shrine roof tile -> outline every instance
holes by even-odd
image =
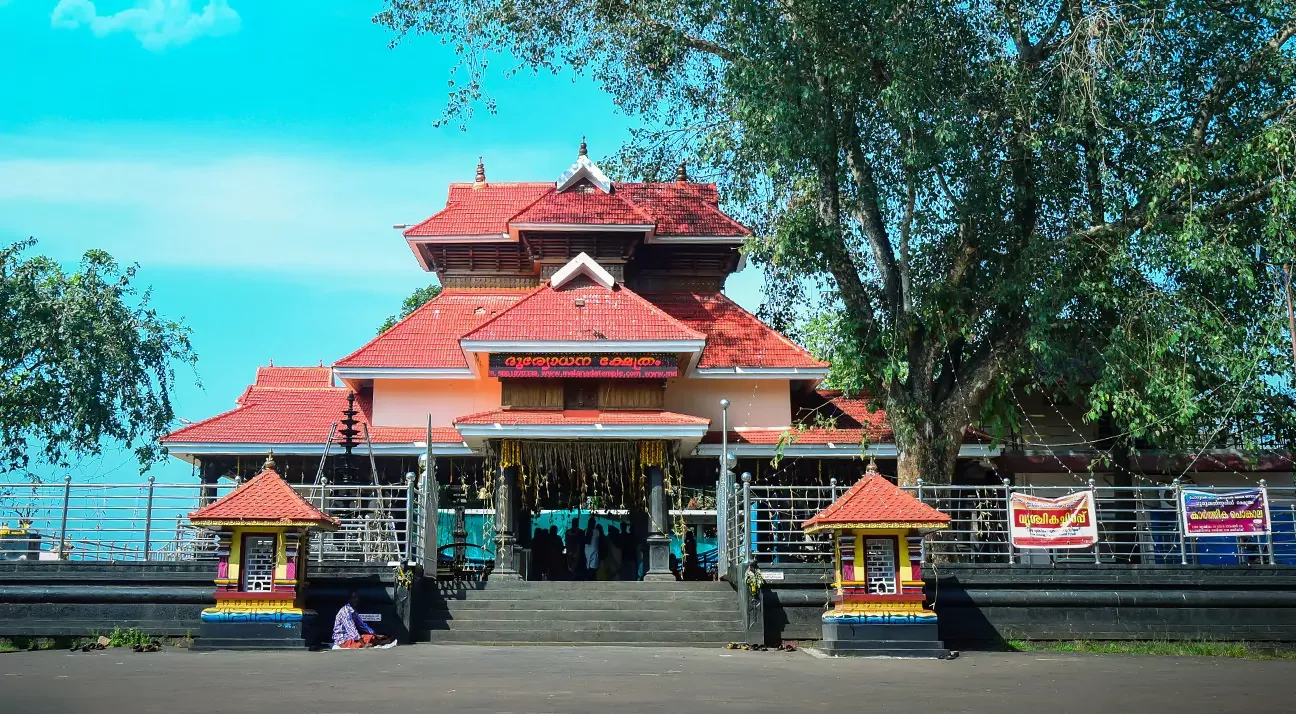
[[[951,520],[950,516],[920,501],[885,478],[871,464],[865,475],[832,504],[801,525],[807,531],[856,525],[902,523],[938,527],[943,527]]]
[[[825,369],[828,365],[765,324],[721,293],[662,293],[644,295],[647,299],[684,324],[707,335],[707,343],[697,367],[702,368],[796,368]]]
[[[441,294],[356,351],[335,363],[335,367],[465,369],[469,366],[458,342],[460,338],[511,307],[528,294],[522,291],[481,292],[477,291],[446,291]]]
[[[190,521],[198,525],[208,522],[251,521],[269,521],[295,525],[310,525],[332,529],[337,527],[338,521],[322,513],[303,498],[278,475],[270,461],[265,470],[216,501],[189,514]]]

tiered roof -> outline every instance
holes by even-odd
[[[359,349],[335,363],[338,368],[398,368],[467,370],[469,365],[459,343],[460,338],[514,305],[528,294],[523,291],[498,291],[492,292],[447,290]]]
[[[582,191],[581,186],[560,193],[553,182],[499,183],[451,183],[447,207],[403,233],[409,239],[448,237],[497,237],[509,235],[514,224],[597,225],[647,225],[653,227],[653,234],[660,237],[729,238],[741,240],[751,232],[719,210],[716,185],[684,182],[651,184],[635,183],[612,183],[610,194],[600,190]]]
[[[892,483],[878,472],[871,461],[866,474],[832,504],[801,525],[806,534],[822,530],[868,528],[895,528],[899,527],[933,529],[947,528],[951,517],[924,503]]]
[[[249,525],[300,525],[317,527],[332,530],[338,526],[338,521],[321,512],[304,499],[274,471],[274,460],[269,459],[261,473],[214,502],[189,514],[190,522],[196,525],[238,524]]]
[[[765,324],[721,293],[673,293],[651,294],[645,296],[667,313],[684,324],[707,335],[707,342],[697,366],[701,369],[756,368],[771,368],[825,370],[829,364],[817,359],[807,351]]]
[[[644,298],[620,284],[607,288],[582,275],[558,287],[547,282],[476,329],[462,336],[463,341],[559,341],[574,342],[641,341],[701,342],[707,336],[683,324]]]
[[[322,445],[327,441],[333,424],[340,420],[347,403],[348,388],[332,386],[331,375],[327,381],[297,382],[316,386],[278,386],[286,380],[292,381],[300,370],[315,370],[319,368],[261,367],[257,373],[257,381],[237,400],[235,409],[178,429],[162,439],[164,445],[211,443],[274,445]],[[426,439],[426,428],[416,427],[372,426],[372,400],[368,395],[358,394],[357,401],[359,423],[369,425],[370,439],[376,444],[416,442]],[[434,443],[461,443],[461,439],[452,427],[433,429]],[[341,443],[335,435],[334,443]]]

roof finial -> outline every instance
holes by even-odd
[[[273,449],[269,450],[267,458],[263,465],[262,470],[265,471],[270,471],[274,470],[276,464],[273,457]]]
[[[675,176],[677,182],[685,183],[689,181],[686,165],[685,161],[681,161],[677,167],[676,178]]]
[[[484,164],[481,157],[479,155],[479,163],[477,164],[475,178],[475,183],[479,184],[483,184],[486,182],[486,178]]]
[[[877,474],[878,470],[876,462],[874,457],[870,456],[869,462],[866,471],[866,475],[871,474]]]
[[[582,136],[581,142],[579,148],[579,156],[587,156],[587,146],[585,136]]]

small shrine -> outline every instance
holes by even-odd
[[[188,515],[191,524],[216,530],[218,560],[215,595],[216,605],[202,611],[197,649],[276,649],[305,647],[314,612],[303,609],[310,529],[335,530],[339,524],[305,500],[275,472],[272,453],[259,474],[220,499]]]
[[[922,532],[946,528],[951,517],[924,503],[885,479],[871,461],[864,477],[829,506],[801,525],[806,533],[831,532],[834,545],[835,575],[831,607],[822,616],[822,650],[833,655],[919,657],[946,657],[949,653],[939,638],[936,613],[926,607],[922,576]]]

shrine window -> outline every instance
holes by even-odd
[[[245,592],[272,592],[276,557],[276,537],[272,535],[249,535],[244,537],[242,545],[241,590]]]

